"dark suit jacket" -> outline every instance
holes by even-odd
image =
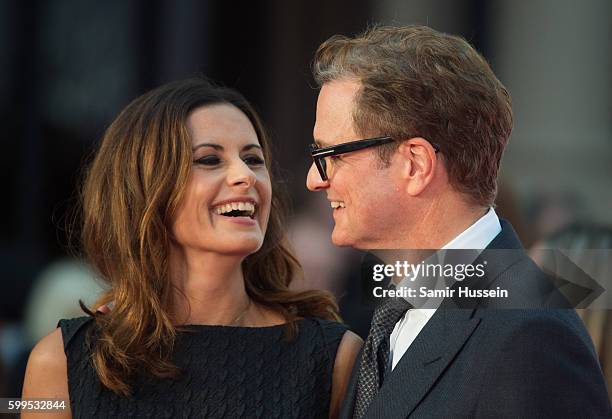
[[[605,382],[590,337],[573,309],[559,309],[558,297],[551,282],[525,253],[511,225],[502,219],[502,230],[480,257],[486,257],[487,249],[516,249],[503,257],[492,257],[486,270],[486,286],[518,291],[515,295],[531,295],[538,303],[527,309],[495,309],[487,306],[486,302],[475,300],[473,306],[457,308],[452,300],[445,300],[408,349],[393,371],[389,373],[367,412],[366,418],[608,418],[612,415]],[[352,374],[341,418],[351,418],[353,412],[358,364]]]

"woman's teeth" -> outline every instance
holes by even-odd
[[[233,202],[231,203],[223,204],[215,207],[213,210],[217,215],[236,216],[247,216],[253,218],[255,211],[255,205],[250,202]]]

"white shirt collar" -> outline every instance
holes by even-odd
[[[390,337],[390,361],[393,369],[417,336],[435,313],[435,308],[410,309],[396,325]],[[486,248],[501,231],[501,225],[498,217],[492,207],[485,214],[472,225],[444,246],[442,249],[471,249],[482,250]],[[443,250],[436,253],[445,253]]]
[[[446,250],[473,249],[477,251],[469,254],[463,252],[460,256],[463,258],[462,263],[472,263],[477,257],[480,252],[487,247],[490,243],[502,230],[499,219],[492,206],[486,213],[473,224],[449,242],[431,257],[437,259],[437,263],[444,264],[446,257]],[[426,301],[429,307],[437,307],[443,298],[434,299],[415,297],[416,298],[405,297],[406,300],[416,307],[423,307]],[[398,288],[402,287],[413,288],[419,283],[406,279],[398,284]],[[435,309],[421,309],[428,310],[423,313],[429,318],[435,313]],[[437,290],[443,288],[443,278],[439,278],[436,286]]]
[[[444,249],[477,249],[481,250],[486,248],[491,242],[502,230],[500,222],[495,210],[491,207],[486,213],[473,224],[441,248]]]

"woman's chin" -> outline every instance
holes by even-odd
[[[227,256],[240,256],[245,257],[258,251],[263,244],[264,239],[261,234],[243,234],[239,236],[235,235],[230,238],[226,236],[218,235],[213,238],[211,236],[186,242],[173,241],[173,246],[180,250],[181,248],[185,250],[191,249],[197,253],[214,253]]]
[[[249,240],[241,240],[234,243],[229,244],[222,249],[221,249],[220,253],[229,254],[246,257],[258,251],[261,247],[263,243],[263,239],[260,240],[253,238]]]

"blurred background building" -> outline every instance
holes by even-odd
[[[27,352],[31,333],[23,328],[28,298],[40,298],[40,292],[32,294],[33,284],[52,263],[67,256],[66,227],[69,211],[76,204],[79,175],[106,126],[130,100],[161,83],[202,73],[245,94],[261,113],[273,136],[278,173],[291,196],[294,210],[291,233],[307,275],[299,287],[326,287],[342,298],[351,279],[351,267],[339,269],[340,261],[359,264],[354,252],[330,246],[331,213],[322,209],[321,196],[307,194],[303,181],[310,163],[304,150],[311,138],[317,92],[308,67],[316,47],[334,33],[356,34],[372,23],[399,24],[418,23],[465,36],[483,54],[514,97],[515,129],[503,161],[498,211],[516,226],[526,246],[576,221],[611,225],[612,199],[612,3],[608,0],[534,0],[527,3],[507,0],[404,0],[262,1],[254,2],[142,0],[121,1],[65,0],[23,2],[2,0],[0,4],[0,105],[3,117],[1,164],[5,182],[0,220],[0,371],[19,367],[20,353]],[[88,299],[97,288],[87,285],[77,297]],[[321,275],[321,266],[337,265],[333,275]],[[317,279],[309,284],[308,271]],[[9,379],[9,388],[20,387]]]

